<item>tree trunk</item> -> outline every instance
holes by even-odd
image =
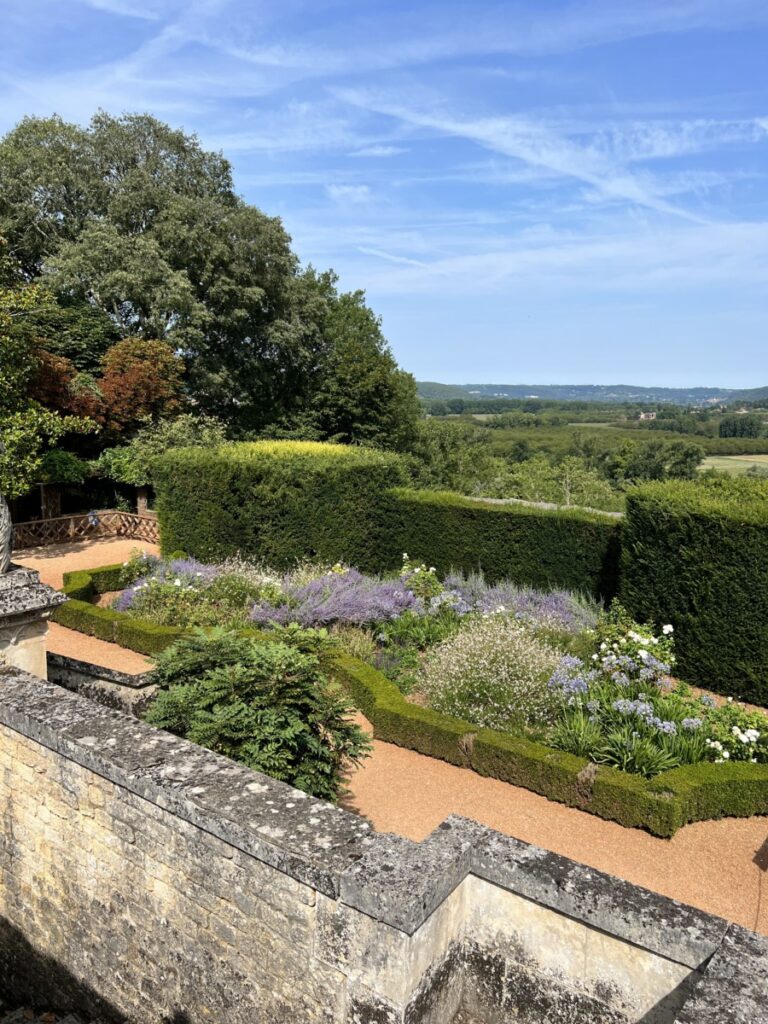
[[[60,517],[61,513],[61,490],[59,486],[54,484],[45,484],[41,486],[41,516],[43,519]]]

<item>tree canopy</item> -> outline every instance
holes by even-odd
[[[418,413],[413,379],[399,370],[382,336],[380,324],[359,293],[338,295],[333,275],[302,270],[281,222],[242,200],[235,192],[229,163],[221,154],[204,151],[196,137],[173,129],[145,113],[117,117],[101,112],[84,128],[56,118],[26,118],[0,142],[0,233],[6,236],[27,280],[43,280],[57,298],[56,308],[36,317],[43,338],[56,337],[45,349],[70,360],[77,371],[96,373],[116,337],[165,342],[184,360],[187,391],[199,411],[222,419],[233,433],[254,433],[273,423],[351,440],[400,445],[413,429]]]
[[[30,396],[30,387],[37,368],[37,359],[25,327],[30,312],[40,307],[47,299],[37,286],[25,283],[17,265],[8,255],[4,241],[0,238],[0,443],[0,495],[13,498],[25,493],[40,474],[46,447],[68,432],[93,429],[91,421],[72,416],[63,416],[48,409]]]

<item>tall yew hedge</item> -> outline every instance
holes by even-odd
[[[731,479],[699,482],[674,482],[643,485],[629,493],[622,533],[621,599],[636,618],[674,625],[680,677],[718,692],[762,704],[768,703],[768,481]]]
[[[302,557],[313,557],[332,562],[343,559],[367,569],[378,559],[377,512],[381,494],[405,478],[399,456],[357,447],[308,442],[268,441],[225,445],[216,449],[176,449],[165,454],[152,464],[163,551],[183,550],[204,560],[218,560],[237,553],[262,559],[277,569],[286,568]]]
[[[522,505],[485,502],[446,492],[412,491],[398,488],[388,494],[383,506],[382,541],[386,547],[426,561],[442,574],[453,568],[468,572],[481,569],[490,583],[507,577],[521,584],[544,589],[565,588],[609,599],[616,593],[620,526],[616,517],[577,510],[554,510]]]
[[[214,450],[188,449],[169,451],[153,468],[164,551],[184,550],[201,559],[220,559],[239,551],[281,569],[306,556],[329,561],[343,560],[371,573],[398,569],[404,550],[445,572],[452,568],[467,571],[482,570],[490,581],[507,578],[538,587],[564,587],[606,597],[615,594],[619,527],[614,517],[577,511],[559,512],[523,506],[485,503],[447,493],[410,491],[398,486],[405,477],[398,457],[362,448],[300,442],[260,442],[226,445]]]

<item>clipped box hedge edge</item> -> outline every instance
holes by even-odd
[[[69,600],[57,608],[53,614],[53,620],[62,625],[148,656],[156,655],[185,635],[186,630],[180,627],[161,626],[146,620],[133,618],[122,612],[96,606],[89,600],[95,595],[119,589],[122,569],[122,563],[89,570],[80,570],[64,573],[62,590]]]
[[[742,817],[768,813],[768,765],[704,763],[673,769],[648,780],[607,766],[596,766],[587,760],[527,739],[479,727],[473,724],[406,701],[399,689],[377,669],[343,652],[334,657],[332,674],[370,723],[376,738],[532,791],[554,801],[576,807],[628,827],[639,827],[666,839],[687,823],[729,816]],[[63,591],[71,599],[56,610],[54,619],[66,626],[147,655],[157,654],[185,634],[186,629],[164,627],[89,603],[94,594],[117,589],[121,565],[65,573]]]

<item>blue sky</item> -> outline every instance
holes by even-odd
[[[420,378],[452,382],[601,383],[756,386],[768,384],[768,7],[765,0],[646,0],[475,2],[304,0],[3,0],[0,45],[0,130],[7,131],[24,113],[50,114],[85,122],[98,106],[114,113],[145,110],[199,135],[205,147],[223,150],[233,163],[238,190],[250,201],[282,217],[304,262],[337,268],[343,288],[365,288],[401,364]]]

